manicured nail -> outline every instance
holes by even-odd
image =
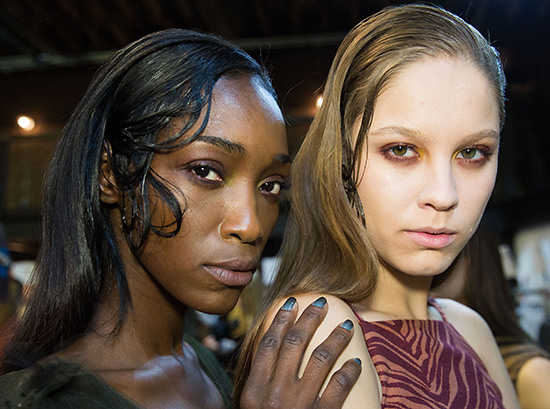
[[[350,332],[354,325],[352,321],[348,319],[340,325],[344,328]]]
[[[291,311],[294,306],[296,302],[296,299],[293,297],[289,297],[284,304],[281,309],[287,311]]]
[[[320,297],[314,302],[313,303],[314,306],[322,308],[323,307],[326,305],[327,301],[325,297]]]
[[[353,358],[353,362],[354,361],[360,365],[362,365],[362,363],[360,359],[358,358]]]

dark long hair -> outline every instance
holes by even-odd
[[[65,346],[85,331],[89,324],[102,293],[118,292],[119,310],[115,332],[120,326],[131,304],[130,294],[108,209],[99,199],[100,159],[103,151],[108,153],[117,188],[121,190],[124,201],[121,211],[123,231],[132,250],[136,253],[150,231],[169,238],[179,232],[184,211],[169,185],[151,171],[150,164],[154,153],[180,147],[190,142],[200,134],[208,122],[213,87],[219,78],[230,73],[253,76],[275,97],[268,74],[254,59],[231,43],[214,35],[187,30],[169,29],[148,35],[130,44],[116,53],[101,67],[63,131],[46,176],[43,194],[43,235],[27,308],[5,354],[0,373],[31,365],[36,360]],[[160,198],[171,208],[175,221],[165,226],[153,226],[147,198],[150,193]],[[178,133],[161,142],[157,142],[157,135],[175,116],[187,122]],[[181,137],[196,124],[194,135]]]

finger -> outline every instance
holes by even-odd
[[[349,343],[353,334],[353,321],[347,320],[343,323],[334,329],[328,337],[318,346],[314,349],[303,373],[301,383],[301,387],[313,390],[318,394],[321,388],[339,356]]]
[[[320,409],[328,409],[341,408],[350,391],[357,380],[361,372],[361,361],[357,358],[345,362],[340,369],[333,374],[326,388],[318,402],[317,407]]]
[[[284,337],[280,348],[278,360],[273,379],[276,385],[284,381],[280,378],[298,380],[298,372],[302,362],[304,353],[312,337],[326,315],[327,311],[327,301],[324,297],[320,297],[306,308],[293,326],[288,331]]]
[[[296,301],[295,297],[290,297],[279,310],[275,316],[270,326],[263,336],[258,344],[255,356],[253,360],[246,386],[248,388],[263,388],[272,378],[277,362],[282,341],[284,337],[295,322],[297,311],[295,307]]]

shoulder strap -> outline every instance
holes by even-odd
[[[443,320],[443,321],[447,322],[447,320],[446,316],[441,307],[436,301],[433,297],[428,297],[428,305],[434,307],[441,316]]]

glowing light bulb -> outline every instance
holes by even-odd
[[[35,120],[31,117],[27,115],[19,115],[17,118],[17,123],[19,127],[25,131],[32,131],[35,127]]]

